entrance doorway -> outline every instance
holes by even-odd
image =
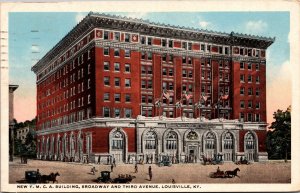
[[[197,146],[188,146],[188,153],[187,162],[190,163],[195,163],[197,158]]]

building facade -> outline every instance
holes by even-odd
[[[114,159],[118,162],[131,163],[142,160],[149,163],[158,161],[167,156],[175,163],[182,162],[199,162],[203,156],[212,157],[217,154],[222,155],[226,161],[234,161],[242,156],[251,161],[257,161],[268,159],[265,147],[266,125],[266,49],[274,42],[274,38],[267,38],[234,33],[223,33],[158,24],[142,20],[94,13],[90,13],[76,26],[31,69],[37,74],[37,116],[38,158],[45,159],[72,161],[110,162]]]

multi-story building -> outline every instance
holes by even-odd
[[[266,50],[275,39],[234,33],[222,33],[153,23],[141,20],[95,13],[90,13],[75,27],[31,69],[37,74],[37,114],[38,158],[47,159],[80,161],[87,160],[94,162],[110,162],[112,158],[119,162],[131,163],[137,160],[158,161],[164,156],[175,162],[199,162],[203,156],[212,157],[216,154],[222,155],[226,161],[234,161],[243,157],[254,162],[268,158],[265,147],[266,125]]]

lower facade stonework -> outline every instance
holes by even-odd
[[[107,164],[118,163],[156,163],[166,159],[173,163],[197,163],[201,162],[205,159],[220,157],[225,161],[234,162],[243,159],[250,161],[264,161],[268,159],[265,146],[266,134],[266,123],[240,122],[236,120],[231,120],[217,119],[211,120],[201,119],[175,118],[156,117],[150,118],[140,116],[136,119],[100,118],[94,118],[71,124],[38,131],[37,152],[37,158],[49,160],[66,161]]]

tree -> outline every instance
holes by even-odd
[[[271,129],[267,134],[267,149],[269,157],[269,159],[285,159],[285,162],[286,160],[291,158],[291,107],[289,106],[286,111],[281,110],[277,110],[277,112],[274,112],[273,117],[275,121],[271,123],[270,129]]]

